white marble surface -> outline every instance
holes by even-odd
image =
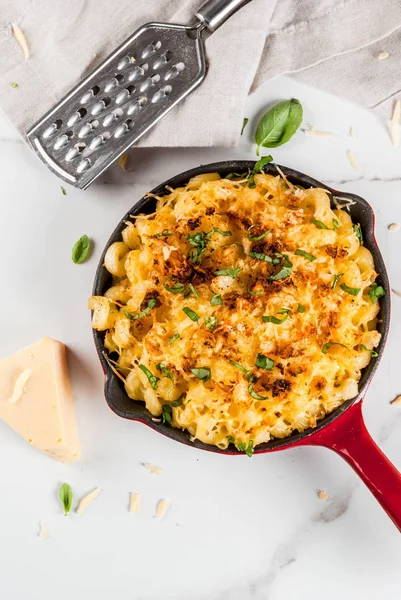
[[[61,194],[59,181],[49,173],[15,134],[10,126],[0,117],[0,251],[2,270],[0,356],[5,356],[47,334],[67,343],[84,457],[79,464],[65,467],[29,447],[0,422],[0,596],[6,600],[66,600],[86,598],[129,600],[338,600],[399,600],[401,587],[401,538],[394,526],[350,468],[328,449],[306,448],[252,457],[225,457],[182,447],[143,426],[120,419],[109,410],[102,396],[103,377],[94,349],[86,304],[99,255],[111,230],[130,206],[147,190],[169,176],[196,165],[222,159],[253,157],[252,128],[249,124],[237,150],[215,149],[136,150],[130,155],[131,173],[113,167],[100,182],[83,193],[66,186],[67,196]],[[358,193],[372,203],[377,216],[377,235],[394,287],[401,290],[401,232],[389,233],[387,224],[401,221],[401,148],[391,147],[386,123],[362,109],[282,77],[262,89],[249,100],[247,115],[253,122],[269,102],[294,96],[302,100],[306,123],[337,134],[326,140],[298,133],[292,142],[273,152],[276,161],[306,172],[340,189]],[[369,430],[393,462],[401,469],[401,409],[388,404],[401,390],[400,348],[401,298],[393,296],[393,313],[390,339],[378,372],[364,402],[364,412]],[[72,514],[64,519],[55,494],[61,481],[69,481],[78,497],[98,485],[104,491],[82,517]],[[85,232],[95,240],[95,251],[89,262],[78,267],[70,262],[71,245]],[[134,516],[126,511],[130,491],[142,493],[142,513]],[[163,523],[152,519],[158,499],[168,498],[172,505]],[[151,475],[141,465],[145,460],[164,467],[162,475]],[[351,168],[345,152],[352,148],[361,164],[360,173]],[[37,538],[39,519],[45,523],[51,537],[45,540]],[[325,487],[330,498],[325,502],[317,497],[317,490]],[[349,138],[350,125],[356,127],[358,138]]]

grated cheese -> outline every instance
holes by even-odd
[[[165,499],[161,499],[157,505],[156,510],[154,517],[156,519],[160,521],[163,519],[166,513],[169,506],[169,501]]]
[[[129,512],[132,513],[139,513],[140,511],[140,494],[138,493],[132,493],[131,491],[130,495],[130,499]]]
[[[326,491],[326,490],[323,489],[319,491],[318,494],[319,499],[326,501],[328,499],[328,495]]]
[[[118,163],[122,170],[126,171],[130,170],[127,167],[128,157],[128,153],[126,152],[124,152],[120,157],[118,160]]]
[[[312,128],[308,128],[310,129],[304,129],[303,132],[307,135],[309,135],[319,137],[333,137],[334,134],[333,133],[328,131],[316,130]]]
[[[394,405],[401,405],[401,395],[398,395],[395,399],[391,401],[391,404]]]
[[[392,291],[396,296],[401,297],[401,291],[400,291],[393,289],[392,290]]]
[[[388,52],[384,51],[380,53],[376,56],[377,60],[384,60],[390,57],[390,54]]]
[[[26,60],[30,57],[30,53],[28,45],[26,38],[24,34],[20,28],[16,23],[12,23],[11,25],[13,34],[15,38],[19,44],[23,52],[25,60]]]
[[[12,395],[8,400],[9,403],[16,403],[26,391],[26,385],[30,377],[32,372],[30,369],[26,369],[19,375],[15,383]]]
[[[397,100],[394,105],[391,123],[391,138],[393,146],[399,146],[399,128],[401,109],[401,101]]]
[[[356,128],[352,126],[350,128],[350,136],[354,138],[358,137],[357,136]]]
[[[75,512],[79,515],[81,515],[87,508],[95,499],[99,494],[101,490],[97,486],[93,491],[89,493],[81,499],[77,508]]]
[[[400,228],[400,224],[396,223],[391,223],[393,224],[388,225],[388,230],[391,231],[398,231]]]
[[[43,522],[41,520],[39,524],[40,529],[39,534],[38,534],[40,538],[45,539],[49,537],[49,534]]]
[[[349,161],[353,168],[359,171],[360,171],[360,167],[358,162],[353,152],[352,151],[348,151],[347,154]]]
[[[143,466],[147,469],[148,469],[151,474],[161,474],[163,470],[162,468],[156,465],[149,463],[143,463]]]

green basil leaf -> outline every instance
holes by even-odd
[[[256,227],[258,226],[256,225],[252,225],[247,231],[248,240],[249,240],[252,242],[256,242],[260,241],[270,233],[272,232],[272,228],[267,230],[262,234],[260,236],[254,237],[251,236],[251,230]]]
[[[371,357],[374,358],[378,357],[379,356],[377,352],[372,349],[367,348],[365,345],[361,344],[360,343],[359,349],[363,351],[367,351],[371,352]]]
[[[245,286],[245,288],[249,294],[256,297],[262,294],[263,292],[262,290],[258,290],[255,292],[251,290],[248,286]]]
[[[228,443],[231,444],[235,444],[235,438],[232,436],[228,436],[227,439]]]
[[[228,269],[230,268],[226,269],[219,270],[215,272],[215,275],[220,276],[229,276],[235,279],[237,278],[239,271],[240,273],[241,268],[237,267],[238,268]]]
[[[255,364],[258,367],[267,370],[272,370],[275,364],[274,360],[260,353],[258,353]]]
[[[157,388],[157,384],[160,379],[156,376],[145,366],[143,364],[139,364],[138,366],[146,376],[152,388],[152,389],[156,390]]]
[[[189,253],[189,260],[194,264],[201,264],[202,256],[206,249],[207,241],[208,241],[204,232],[197,232],[191,235],[187,233],[186,239],[192,247]]]
[[[252,252],[250,252],[249,255],[252,258],[259,260],[264,261],[270,264],[279,264],[281,259],[277,258],[272,258],[264,253]]]
[[[64,516],[66,516],[69,512],[72,506],[73,494],[71,486],[67,483],[63,483],[60,487],[59,492],[59,496],[64,512]]]
[[[160,371],[168,378],[172,381],[172,387],[169,392],[169,394],[174,387],[174,379],[173,375],[169,369],[162,363],[161,362],[157,364],[156,363],[156,368]]]
[[[345,348],[347,347],[344,344],[336,342],[328,342],[323,345],[322,350],[323,354],[326,354],[330,348],[334,345],[339,345]]]
[[[333,282],[331,288],[333,290],[334,290],[336,286],[338,281],[343,277],[344,273],[340,273],[342,274],[334,275]]]
[[[172,409],[170,405],[168,404],[163,404],[162,407],[162,422],[171,425],[172,423]]]
[[[80,264],[84,262],[88,257],[91,249],[92,243],[90,239],[87,235],[83,235],[74,245],[72,249],[72,261],[76,264]]]
[[[205,318],[205,322],[206,328],[210,330],[210,331],[214,331],[214,330],[217,326],[217,318],[214,316],[206,316]]]
[[[181,394],[178,398],[170,403],[171,406],[174,407],[178,407],[182,405],[183,404],[183,400],[184,394]]]
[[[274,316],[269,315],[265,316],[262,317],[262,321],[265,322],[269,322],[277,325],[281,324],[287,320],[289,315],[289,310],[287,313],[287,310],[285,316],[281,320],[277,318]],[[284,309],[282,311],[278,311],[278,314],[282,314]]]
[[[303,313],[305,311],[305,307],[301,304],[298,304],[298,307],[297,312],[299,313]]]
[[[243,120],[243,124],[242,126],[240,135],[242,136],[245,128],[247,125],[249,121],[249,118],[244,118]]]
[[[183,283],[177,282],[172,285],[174,286],[169,287],[167,283],[164,284],[165,289],[170,292],[173,293],[183,293],[185,289],[185,285]]]
[[[137,319],[145,317],[156,305],[157,304],[157,300],[153,298],[149,300],[147,308],[146,308],[141,312],[135,315],[131,314],[131,313],[124,309],[123,310],[124,314],[131,320],[137,320]]]
[[[64,187],[62,186],[60,186],[61,191],[62,195],[67,195],[67,193]]]
[[[197,322],[199,319],[200,318],[198,314],[188,307],[184,307],[182,310],[192,321]]]
[[[253,389],[253,385],[251,383],[248,387],[248,392],[254,399],[259,400],[266,400],[270,399],[268,397],[264,397],[260,395]]]
[[[332,220],[333,226],[333,230],[335,230],[335,231],[339,229],[340,225],[338,220],[334,218]]]
[[[220,294],[217,294],[213,296],[210,301],[210,304],[214,306],[215,305],[222,305],[223,303],[223,302],[222,298]]]
[[[175,333],[172,337],[169,338],[169,342],[168,342],[170,345],[176,341],[176,340],[180,338],[180,334],[179,333]]]
[[[232,232],[228,230],[222,230],[218,228],[213,228],[213,229],[209,231],[206,235],[208,239],[214,234],[212,233],[218,233],[223,236],[227,237],[232,235]]]
[[[368,292],[369,297],[372,303],[376,303],[377,302],[379,298],[383,297],[385,295],[385,291],[383,287],[378,285],[374,281],[371,285],[371,287]]]
[[[228,180],[232,180],[235,176],[236,177],[243,179],[246,178],[247,174],[245,173],[239,173],[234,172],[227,174],[224,178]]]
[[[192,368],[191,371],[196,377],[202,381],[207,381],[211,379],[211,372],[210,368],[206,367],[203,367],[199,368]]]
[[[272,162],[273,158],[271,155],[268,155],[263,157],[256,162],[254,167],[248,179],[248,187],[252,188],[256,188],[256,184],[254,180],[254,176],[262,171],[263,167],[269,163]]]
[[[244,367],[240,364],[235,361],[231,360],[228,362],[234,366],[245,374],[249,382],[252,382],[253,377],[251,372]]]
[[[303,112],[302,107],[299,101],[295,99],[287,101],[282,101],[270,109],[260,120],[255,133],[255,141],[257,145],[257,155],[261,146],[269,148],[277,147],[289,141],[298,129],[301,124],[303,116]]]
[[[311,218],[310,221],[313,224],[317,227],[321,229],[325,229],[327,230],[329,229],[323,222],[318,220],[314,218]]]
[[[254,453],[253,444],[253,440],[250,440],[247,446],[246,442],[242,442],[237,444],[234,443],[237,449],[238,450],[246,453],[248,457],[252,457],[253,453]]]
[[[189,283],[189,288],[192,293],[196,298],[197,299],[199,298],[198,294],[193,285],[191,284],[193,283]]]
[[[308,260],[308,261],[312,262],[317,259],[316,258],[316,257],[309,253],[300,249],[296,249],[294,253],[295,255],[302,256]]]
[[[163,230],[163,231],[156,234],[153,237],[157,239],[157,238],[166,237],[172,235],[172,232],[170,230],[166,229]]]
[[[275,281],[286,278],[292,273],[292,268],[293,266],[290,260],[287,255],[276,253],[276,257],[280,257],[282,258],[284,262],[284,266],[278,273],[274,275],[269,277],[269,280]]]
[[[358,239],[359,240],[361,245],[363,245],[363,236],[361,228],[359,224],[355,224],[354,226],[353,224],[353,230],[355,235]]]
[[[355,296],[358,295],[361,290],[360,288],[353,288],[348,286],[344,283],[341,283],[343,284],[340,284],[340,288],[347,293]]]

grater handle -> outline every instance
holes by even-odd
[[[241,8],[250,2],[250,0],[209,0],[201,6],[195,14],[195,15],[206,27],[212,33]]]

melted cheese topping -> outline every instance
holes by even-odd
[[[92,327],[105,332],[105,346],[109,351],[113,369],[124,379],[126,392],[130,398],[144,402],[151,413],[176,427],[188,430],[194,438],[225,449],[230,442],[249,453],[257,445],[313,426],[328,413],[357,394],[361,370],[371,359],[372,350],[380,341],[375,320],[380,304],[370,291],[376,275],[371,253],[362,245],[348,213],[340,208],[332,210],[328,194],[322,189],[298,189],[280,177],[263,174],[255,175],[255,187],[249,187],[247,178],[221,179],[217,173],[194,177],[186,186],[157,199],[157,210],[151,215],[140,215],[123,230],[122,241],[110,245],[105,258],[105,266],[114,276],[113,285],[103,297],[91,297],[89,307],[94,310]]]

